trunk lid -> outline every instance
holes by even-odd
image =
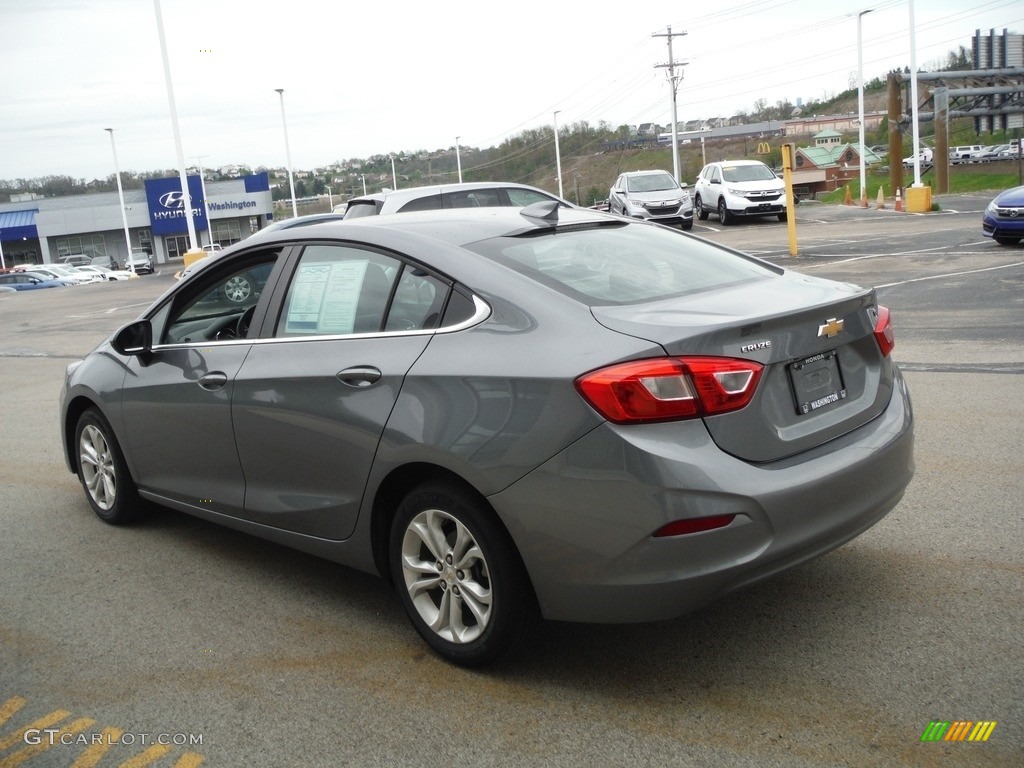
[[[782,459],[823,444],[862,425],[879,415],[889,403],[895,379],[892,359],[883,356],[874,335],[877,302],[873,290],[789,272],[770,279],[679,298],[642,304],[591,307],[596,320],[610,329],[657,343],[671,356],[698,355],[722,356],[756,361],[766,366],[752,401],[742,410],[703,419],[713,439],[722,450],[749,462],[767,462]]]

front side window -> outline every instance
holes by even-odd
[[[272,252],[240,260],[234,260],[225,265],[206,269],[192,281],[188,287],[177,294],[167,314],[167,319],[162,332],[158,332],[159,314],[154,320],[154,335],[165,343],[220,341],[229,340],[245,336],[249,326],[240,323],[244,314],[250,318],[274,267],[278,253]]]
[[[496,189],[478,189],[470,191],[451,192],[446,195],[446,207],[455,208],[494,207],[503,205]]]

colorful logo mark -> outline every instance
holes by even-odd
[[[984,742],[988,740],[997,724],[997,721],[931,721],[924,731],[920,739],[920,742],[959,741]]]

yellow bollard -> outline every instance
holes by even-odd
[[[850,188],[848,183],[845,188],[845,191],[843,205],[852,205],[852,197]]]

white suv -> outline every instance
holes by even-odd
[[[711,162],[703,168],[695,182],[694,209],[699,220],[706,220],[711,212],[716,212],[723,226],[734,223],[737,218],[776,215],[780,221],[787,221],[787,212],[784,182],[766,165],[759,161],[738,160]]]

